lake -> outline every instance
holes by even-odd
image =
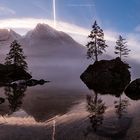
[[[38,140],[88,140],[94,139],[101,140],[140,140],[140,128],[139,130],[140,122],[140,100],[133,100],[129,98],[122,92],[121,98],[110,95],[104,95],[98,94],[97,99],[98,103],[96,108],[105,106],[106,110],[98,114],[91,119],[90,113],[87,109],[87,95],[91,95],[91,98],[95,98],[96,93],[95,95],[94,91],[88,89],[84,83],[80,80],[80,76],[82,72],[86,69],[85,65],[77,68],[69,66],[65,66],[63,65],[49,65],[48,67],[44,66],[32,66],[30,70],[32,72],[33,78],[40,79],[50,80],[51,82],[43,85],[39,85],[31,87],[20,87],[16,89],[11,89],[9,93],[5,91],[5,87],[1,87],[0,92],[1,97],[5,98],[5,102],[0,105],[0,111],[1,115],[0,120],[0,139],[3,140],[33,140],[31,139]]]

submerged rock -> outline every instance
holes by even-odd
[[[38,80],[34,79],[30,79],[28,80],[18,80],[13,82],[9,84],[6,85],[12,87],[21,86],[19,87],[24,86],[29,86],[29,87],[38,85],[42,85],[51,81],[46,81],[43,79]]]
[[[105,94],[112,94],[118,96],[123,92],[126,86],[127,85],[128,85],[131,79],[131,77],[130,73],[128,69],[130,68],[129,65],[121,61],[120,58],[115,58],[117,59],[109,60],[103,60],[95,62],[93,65],[89,65],[89,66],[80,77],[85,84],[86,84],[88,88],[93,90],[98,93]]]
[[[128,86],[125,91],[126,96],[127,96],[133,100],[139,100],[140,98],[140,78],[138,79],[137,79],[131,82]]]
[[[46,81],[43,79],[38,80],[34,79],[29,79],[31,80],[26,81],[26,85],[29,86],[42,85],[50,81]]]

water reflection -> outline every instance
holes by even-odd
[[[128,70],[129,66],[118,59],[114,59],[116,60],[104,60],[97,62],[92,65],[89,66],[86,70],[81,76],[81,80],[86,84],[88,88],[94,92],[94,95],[88,95],[87,98],[87,109],[90,115],[89,116],[90,125],[87,129],[85,136],[88,136],[89,133],[94,133],[94,134],[106,137],[119,138],[124,137],[128,129],[130,126],[132,118],[127,113],[127,109],[130,104],[128,99],[122,97],[123,92],[128,84],[130,83],[131,76],[129,71]],[[108,95],[106,94],[117,97],[116,98],[112,107],[106,105],[106,103],[104,100],[103,96]],[[110,112],[110,114],[107,113]],[[112,109],[111,111],[109,110]]]
[[[27,86],[26,85],[22,85],[18,84],[20,85],[9,86],[11,85],[5,87],[4,89],[5,91],[6,99],[8,100],[9,104],[9,111],[10,109],[9,114],[10,114],[16,111],[21,107],[23,98],[25,94],[24,94],[27,88]]]
[[[115,111],[118,117],[118,119],[120,119],[125,115],[127,114],[127,108],[130,104],[128,99],[122,99],[121,96],[118,98],[119,99],[114,102],[114,103],[116,111]]]
[[[4,103],[5,101],[5,99],[1,97],[0,98],[0,104]]]
[[[81,105],[80,103],[79,108],[73,107],[75,110],[75,112],[69,112],[68,108],[72,107],[67,105],[72,104],[73,101],[76,101],[80,98],[75,93],[79,91],[69,91],[69,96],[66,95],[65,98],[61,96],[60,89],[54,89],[55,86],[52,86],[52,88],[50,91],[46,90],[43,86],[35,88],[34,89],[30,88],[30,91],[26,92],[28,88],[27,86],[21,85],[6,86],[5,89],[6,101],[8,101],[10,111],[8,113],[11,117],[12,112],[19,111],[18,109],[21,108],[24,110],[20,112],[24,114],[26,113],[32,116],[35,122],[40,121],[46,126],[46,119],[47,121],[50,114],[50,118],[58,114],[59,114],[58,118],[55,118],[56,124],[56,139],[64,139],[68,136],[71,136],[68,138],[74,140],[74,135],[76,139],[80,139],[82,140],[80,136],[78,137],[82,132],[83,139],[87,139],[92,135],[102,137],[106,139],[108,137],[114,139],[119,139],[119,140],[127,134],[127,132],[132,124],[132,118],[131,118],[128,110],[130,103],[128,98],[124,98],[124,94],[122,94],[129,81],[119,82],[122,80],[121,76],[117,76],[121,78],[113,79],[113,85],[112,82],[112,75],[111,78],[105,80],[105,84],[97,83],[95,87],[97,89],[91,87],[92,83],[90,86],[93,92],[89,95],[88,93],[86,100],[86,108],[88,112],[81,110]],[[29,98],[25,102],[26,106],[22,107],[22,101],[28,96]],[[31,80],[28,84],[29,87],[32,84],[36,86],[35,80]],[[52,125],[51,123],[50,132],[44,130],[47,135],[51,134],[52,130]],[[60,93],[54,95],[52,89],[56,91],[55,93]],[[113,101],[108,106],[108,102],[110,102],[110,98]],[[15,122],[20,121],[15,116]],[[68,90],[61,89],[64,91],[62,92],[67,92]],[[21,117],[22,122],[20,125],[25,121]],[[83,104],[83,108],[85,109],[85,104]],[[74,98],[77,96],[76,100]],[[108,98],[106,101],[106,96]],[[88,114],[83,114],[86,112]],[[91,139],[96,139],[95,137]],[[23,96],[27,94],[27,96]],[[71,95],[71,99],[69,98]],[[84,116],[82,119],[82,115]],[[88,116],[88,118],[85,117]],[[84,130],[84,136],[83,134]],[[31,125],[31,120],[30,123]],[[82,102],[83,103],[83,99]]]
[[[93,127],[94,131],[96,131],[98,127],[102,124],[103,119],[103,115],[105,112],[106,107],[105,104],[101,98],[98,98],[98,94],[94,94],[96,95],[92,97],[93,96],[87,95],[87,108],[90,113],[90,116],[89,116],[91,124],[92,124],[92,129]]]
[[[96,132],[99,126],[100,127],[102,125],[104,117],[104,114],[107,107],[106,108],[105,104],[102,99],[98,97],[98,93],[95,93],[93,96],[89,95],[87,95],[87,109],[90,113],[89,117],[92,128],[90,127],[87,128],[87,132],[85,132],[85,136],[86,136],[93,130]]]
[[[128,99],[122,99],[121,96],[117,98],[117,99],[114,103],[114,109],[110,110],[110,107],[107,106],[104,100],[100,97],[101,95],[97,93],[93,94],[95,95],[87,95],[87,109],[90,114],[88,116],[90,124],[84,132],[84,136],[86,136],[86,137],[90,134],[94,134],[105,137],[109,137],[116,138],[114,137],[120,138],[124,137],[126,133],[129,128],[132,121],[132,118],[127,113],[127,109],[130,104]]]
[[[10,83],[5,83],[1,84],[6,86],[2,87],[4,90],[4,97],[0,97],[0,104],[4,104],[3,107],[1,105],[1,110],[0,114],[3,115],[5,114],[10,115],[14,112],[18,111],[22,106],[23,102],[23,99],[25,95],[25,91],[26,92],[28,87],[32,87],[38,85],[42,86],[43,85],[47,82],[48,82],[50,81],[46,81],[42,79],[40,80],[31,79],[27,81],[25,80],[21,80]],[[7,102],[8,104],[8,109],[7,106]]]

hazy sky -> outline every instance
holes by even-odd
[[[10,18],[32,18],[30,17],[35,18],[52,19],[53,17],[53,11],[52,6],[53,0],[0,0],[0,17],[1,19]],[[92,18],[93,19],[95,14],[94,11],[94,1],[92,0],[56,0],[56,16],[57,20],[65,21],[79,25],[85,26],[90,23]]]
[[[109,41],[115,41],[119,34],[123,35],[128,41],[129,46],[135,47],[135,51],[140,52],[139,46],[140,42],[140,0],[56,0],[56,29],[64,31],[68,33],[72,34],[75,39],[85,42],[86,37],[89,33],[89,32],[94,21],[96,19],[99,24],[105,33],[105,39]],[[25,34],[29,30],[33,29],[37,23],[46,23],[53,26],[53,0],[0,0],[0,28],[11,28],[21,34]],[[136,58],[139,54],[135,55]]]
[[[115,29],[122,32],[131,32],[135,30],[139,25],[140,21],[140,15],[139,17],[140,9],[140,1],[138,0],[56,0],[56,18],[58,21],[62,21],[66,22],[80,26],[89,28],[92,23],[96,18],[100,24],[101,24],[103,28],[110,28]],[[49,19],[53,19],[53,11],[52,6],[53,0],[0,0],[0,19],[17,18],[34,18]]]

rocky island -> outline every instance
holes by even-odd
[[[131,79],[130,73],[129,70],[130,66],[127,64],[121,61],[121,60],[118,56],[116,59],[108,60],[95,61],[95,63],[91,65],[89,65],[87,69],[82,73],[80,77],[82,81],[86,84],[88,88],[93,90],[98,93],[103,94],[110,94],[118,96],[123,92],[126,86],[130,83]]]

